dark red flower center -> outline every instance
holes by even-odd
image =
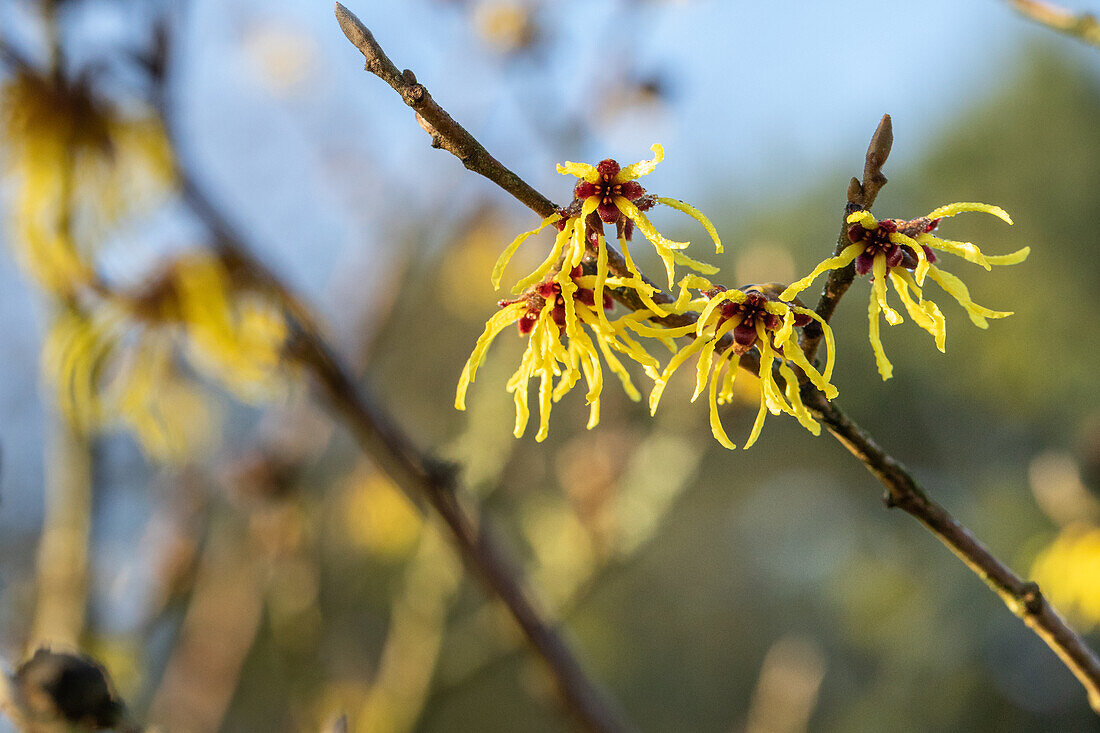
[[[622,196],[633,203],[646,194],[644,188],[634,180],[621,183],[614,183],[614,179],[622,169],[615,160],[605,159],[596,166],[599,176],[598,182],[580,181],[575,188],[575,197],[583,201],[595,196],[599,198],[597,212],[603,223],[612,224],[619,222],[621,213],[613,201],[616,196]]]
[[[530,289],[523,297],[515,300],[502,300],[497,304],[502,308],[519,302],[526,302],[526,310],[517,323],[517,327],[522,335],[527,335],[534,329],[545,303],[551,300],[555,303],[550,315],[561,331],[565,332],[566,322],[565,300],[559,283],[552,281],[545,281]],[[574,301],[595,308],[595,291],[589,288],[578,288],[573,294]],[[603,295],[603,310],[611,310],[614,304],[610,292],[605,289]],[[571,278],[575,281],[583,275],[583,268],[577,265],[570,273]]]
[[[758,342],[757,324],[762,324],[765,331],[772,332],[780,328],[783,322],[783,318],[766,310],[767,302],[781,302],[778,298],[749,286],[741,291],[745,293],[745,301],[740,303],[732,301],[726,301],[718,308],[719,316],[717,327],[721,327],[729,319],[738,319],[732,333],[734,343],[732,347],[739,354],[744,354]],[[809,315],[795,314],[795,325],[801,327],[807,325],[811,319]],[[720,285],[703,293],[713,297],[726,290]],[[781,352],[781,344],[772,346]]]
[[[890,234],[899,232],[913,238],[922,233],[929,233],[935,229],[941,219],[930,220],[926,218],[919,218],[910,221],[895,219],[880,220],[876,229],[867,229],[857,222],[848,228],[848,237],[852,243],[865,245],[864,251],[859,254],[855,262],[855,270],[861,275],[871,272],[876,254],[884,254],[888,269],[900,266],[907,270],[915,270],[919,260],[912,246],[905,244],[897,244],[889,240]],[[931,248],[926,245],[921,245],[929,262],[934,263],[937,259]]]

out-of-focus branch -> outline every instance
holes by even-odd
[[[834,437],[871,471],[887,489],[887,505],[900,507],[919,520],[998,593],[1007,606],[1050,646],[1085,687],[1092,708],[1100,714],[1100,659],[1049,605],[1035,584],[1023,581],[991,553],[945,509],[927,497],[903,465],[876,445],[875,441],[820,392],[804,381],[802,387],[803,402],[826,425]],[[870,208],[886,180],[881,171],[893,143],[891,119],[885,114],[869,144],[862,182],[853,178],[849,186],[845,218],[853,211]],[[466,152],[464,164],[511,192],[516,186],[493,165],[479,165],[478,161],[496,160],[432,100],[430,108],[435,119],[450,121],[450,125],[431,124],[433,146]],[[402,80],[414,85],[412,72],[398,73],[368,29],[349,11],[338,3],[335,12],[347,37],[367,57],[367,69],[389,82],[413,108]],[[855,275],[853,266],[850,273],[833,271],[816,311],[828,320]],[[556,209],[531,203],[550,200],[539,194],[516,195],[516,199],[544,217]],[[837,252],[850,243],[844,224],[838,241]],[[674,325],[695,320],[693,314],[678,316]],[[807,353],[812,357],[820,336],[808,343]],[[429,96],[425,90],[412,96],[417,103]],[[609,246],[609,260],[619,254]],[[629,307],[641,309],[627,300],[619,300]],[[469,154],[472,145],[480,152]],[[527,191],[530,187],[524,184],[520,190]],[[448,138],[452,132],[460,137]]]
[[[313,378],[332,409],[350,430],[364,452],[421,507],[425,502],[440,515],[465,563],[505,605],[537,653],[550,668],[566,706],[584,728],[594,731],[625,731],[633,729],[615,703],[588,676],[563,635],[535,603],[525,585],[520,567],[512,560],[489,527],[462,504],[455,466],[445,463],[419,448],[395,423],[390,415],[360,388],[283,281],[251,252],[245,241],[199,185],[185,161],[171,111],[170,99],[161,80],[158,105],[179,160],[177,173],[184,198],[211,231],[214,246],[229,268],[245,275],[285,303],[292,322],[287,354]],[[450,149],[470,166],[487,167],[503,180],[514,179],[509,192],[532,200],[533,190],[493,159],[463,145],[472,138],[446,115],[439,115],[426,92],[417,92],[410,81],[409,98],[421,106],[431,123],[458,137]],[[396,71],[383,57],[375,62],[382,72],[391,75]]]
[[[1100,47],[1100,22],[1095,15],[1088,13],[1076,14],[1059,6],[1038,0],[1008,0],[1009,4],[1023,16],[1035,22],[1094,46]]]
[[[845,208],[834,254],[838,255],[852,243],[848,236],[847,216],[858,210],[870,210],[881,188],[888,182],[881,170],[889,155],[893,143],[892,121],[889,114],[884,114],[868,146],[862,182],[854,177],[850,180],[847,195],[848,202]],[[815,311],[825,322],[829,322],[840,300],[853,281],[855,274],[855,263],[830,272]],[[812,321],[804,328],[800,343],[809,361],[813,361],[823,335],[823,329],[817,321]]]
[[[55,644],[77,649],[84,627],[88,582],[88,550],[91,522],[91,451],[87,437],[76,434],[65,420],[57,420],[46,455],[45,512],[37,559],[37,599],[30,645]]]

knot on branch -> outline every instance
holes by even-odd
[[[1023,584],[1020,590],[1019,597],[1028,615],[1038,615],[1042,610],[1044,603],[1044,597],[1037,583],[1030,581]]]

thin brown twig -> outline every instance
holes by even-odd
[[[1100,22],[1095,15],[1088,13],[1076,14],[1059,6],[1038,0],[1008,0],[1009,4],[1022,15],[1035,22],[1094,46],[1100,47]]]
[[[867,467],[887,490],[887,506],[901,508],[921,522],[999,595],[1006,605],[1054,651],[1086,689],[1091,707],[1100,714],[1100,659],[1051,607],[1035,583],[1022,580],[997,558],[944,508],[927,496],[904,466],[878,446],[874,439],[817,390],[805,381],[802,386],[803,401],[813,414],[827,426],[833,436]],[[349,11],[337,2],[336,15],[347,37],[366,56],[368,69],[388,82],[421,117],[428,120],[433,145],[450,151],[461,150],[464,165],[511,192],[522,203],[543,217],[557,210],[549,200],[525,184],[517,187],[513,176],[435,102],[421,85],[415,83],[412,72],[398,72],[367,28]],[[887,179],[880,170],[888,157],[893,139],[890,115],[884,115],[871,141],[865,161],[863,181],[853,178],[849,186],[845,217],[853,211],[870,208]],[[851,273],[833,271],[816,311],[828,321],[854,276],[854,267]],[[820,336],[805,339],[809,358],[815,353]],[[836,252],[851,243],[843,225]],[[668,325],[693,322],[695,314],[683,314]],[[608,245],[610,261],[623,262],[617,252]],[[620,297],[620,302],[637,310],[643,306]],[[478,161],[492,161],[480,166]]]

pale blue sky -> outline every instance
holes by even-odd
[[[896,135],[894,167],[914,158],[963,109],[1010,79],[1021,51],[1036,40],[1054,41],[1053,33],[1032,27],[994,0],[903,2],[597,2],[578,0],[544,3],[543,18],[553,16],[555,32],[539,63],[510,61],[483,49],[466,16],[446,3],[423,1],[379,2],[349,0],[348,6],[371,27],[399,67],[410,66],[440,101],[500,158],[554,198],[564,201],[569,187],[553,170],[559,159],[646,158],[651,142],[663,142],[667,157],[652,185],[701,205],[730,189],[743,199],[763,200],[793,193],[835,171],[840,198],[848,176],[857,174],[868,137],[883,111],[893,114]],[[371,262],[403,228],[393,217],[414,221],[434,212],[458,215],[483,196],[504,203],[505,197],[445,154],[432,149],[392,91],[362,70],[362,57],[343,39],[327,0],[196,0],[186,20],[182,99],[188,144],[215,194],[225,200],[274,266],[331,314],[349,284],[340,274],[353,271],[359,295],[370,291]],[[37,525],[41,509],[43,421],[35,359],[39,343],[37,302],[7,254],[0,258],[0,318],[7,332],[5,357],[0,363],[0,439],[4,452],[0,527]],[[674,83],[671,103],[659,110],[607,117],[591,100],[590,79],[632,57],[642,74],[658,70]],[[84,7],[88,43],[104,45],[132,36],[126,25],[138,3],[97,0]],[[584,123],[593,133],[584,145],[547,143],[539,129],[570,119]],[[189,227],[167,220],[156,235],[158,248],[186,246],[193,235]],[[132,243],[120,243],[108,259],[122,268],[133,267]],[[274,79],[259,59],[287,65],[291,83]],[[1084,57],[1088,50],[1064,40],[1066,51]],[[1100,2],[1078,2],[1079,9],[1100,12]],[[0,10],[0,29],[12,22],[12,11]],[[634,7],[628,21],[614,8]]]

